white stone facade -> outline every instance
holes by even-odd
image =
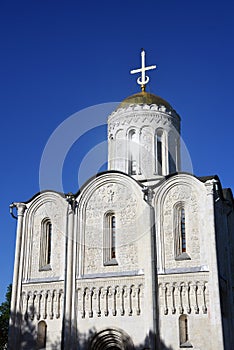
[[[18,220],[9,345],[9,349],[79,349],[83,350],[110,349],[158,349],[177,350],[182,348],[205,349],[232,349],[234,310],[233,306],[234,286],[234,213],[233,198],[230,190],[223,190],[217,177],[197,178],[190,174],[180,173],[180,142],[178,136],[180,132],[180,119],[176,112],[162,105],[138,103],[119,108],[108,118],[109,170],[90,180],[81,191],[74,195],[65,195],[49,191],[38,194],[26,203],[14,203],[18,210]],[[131,155],[129,141],[132,130],[137,151]],[[157,172],[158,160],[162,166]],[[160,141],[156,140],[160,129]],[[161,148],[157,150],[157,142]]]
[[[108,119],[108,140],[109,144],[108,151],[109,170],[118,170],[131,175],[138,180],[149,179],[153,178],[157,175],[167,175],[180,170],[180,117],[175,111],[162,106],[144,104],[140,105],[130,104],[129,105],[119,108],[110,115]],[[157,167],[157,144],[155,141],[158,133],[162,133],[162,172],[159,174]],[[131,174],[130,165],[131,131],[136,133],[133,143],[136,159],[136,174]]]

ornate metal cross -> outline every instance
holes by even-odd
[[[141,87],[142,91],[145,91],[145,87],[146,85],[149,81],[149,77],[145,75],[145,73],[147,70],[151,70],[156,68],[156,65],[152,65],[152,66],[145,67],[145,53],[144,49],[142,49],[141,54],[141,68],[132,70],[131,69],[130,73],[133,74],[141,72],[141,77],[138,77],[137,82]]]

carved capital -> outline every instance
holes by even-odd
[[[67,202],[70,204],[71,211],[74,212],[77,205],[77,203],[74,195],[70,192],[71,193],[69,193],[65,195],[66,197]]]
[[[214,193],[215,183],[216,185],[218,181],[214,179],[210,179],[212,180],[207,180],[205,183],[207,194],[208,195],[213,195]]]
[[[21,216],[23,217],[24,215],[24,213],[27,207],[25,203],[15,202],[9,207],[14,208],[14,207],[17,208],[17,215],[18,217]]]

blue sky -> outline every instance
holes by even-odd
[[[182,136],[189,150],[195,174],[199,176],[218,174],[224,187],[234,187],[233,140],[234,116],[233,106],[234,96],[233,84],[234,78],[234,3],[230,0],[217,1],[185,0],[144,1],[135,0],[119,1],[37,0],[1,1],[0,8],[0,43],[1,47],[0,68],[1,164],[0,232],[1,236],[0,257],[1,274],[0,287],[0,301],[4,299],[6,287],[12,281],[16,223],[9,215],[9,204],[13,201],[26,201],[39,191],[39,169],[42,153],[48,139],[57,126],[74,113],[84,108],[101,103],[120,101],[130,95],[139,91],[135,77],[129,74],[130,70],[138,67],[140,63],[140,49],[144,47],[147,54],[147,64],[157,64],[157,70],[150,73],[150,82],[147,90],[154,93],[170,102],[182,118]],[[105,128],[101,127],[98,133],[86,135],[78,145],[74,145],[66,160],[63,179],[65,191],[77,192],[77,171],[79,163],[86,150],[105,139]]]

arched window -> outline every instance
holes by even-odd
[[[41,228],[41,233],[40,252],[40,269],[50,268],[51,260],[51,252],[52,246],[51,248],[52,234],[52,225],[50,220],[48,219],[46,219],[42,221]]]
[[[111,259],[116,258],[116,217],[113,215],[112,214],[110,220],[111,220],[110,225],[110,229],[111,233],[110,231],[111,241]]]
[[[180,207],[179,217],[180,215],[180,228],[181,244],[181,250],[182,252],[186,252],[186,235],[185,218],[185,210],[183,206],[181,209]]]
[[[187,244],[186,231],[187,231],[186,224],[186,212],[185,207],[183,203],[180,203],[175,207],[174,212],[174,229],[175,249],[175,258],[178,259],[190,259],[189,255],[187,253]]]
[[[116,257],[116,217],[114,213],[112,212],[108,212],[104,217],[104,234],[103,255],[104,265],[115,264],[117,264]]]
[[[180,347],[191,348],[192,346],[190,342],[189,341],[188,321],[188,316],[186,315],[181,315],[179,318],[179,335]]]
[[[155,140],[155,145],[156,153],[155,151],[156,157],[156,174],[161,175],[163,174],[163,131],[161,130],[157,130]]]
[[[129,134],[129,174],[134,175],[138,174],[137,173],[137,158],[138,150],[137,139],[137,135],[135,130],[131,130]]]
[[[45,321],[41,321],[38,323],[37,338],[37,349],[45,349],[46,347],[46,340],[47,330],[47,326]]]

